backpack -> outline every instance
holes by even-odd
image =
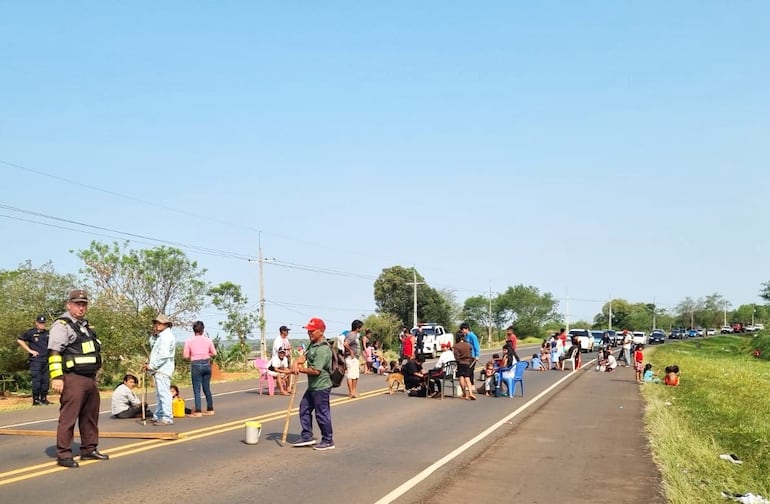
[[[345,360],[343,354],[327,342],[325,343],[330,346],[331,354],[332,358],[331,359],[330,368],[327,370],[330,376],[333,388],[339,387],[341,385],[345,375],[346,369]]]

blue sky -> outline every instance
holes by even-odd
[[[109,242],[125,236],[113,232],[69,231],[33,212],[143,236],[243,255],[256,255],[260,235],[265,257],[354,275],[336,275],[265,265],[266,317],[271,338],[282,323],[298,329],[311,316],[322,316],[334,332],[374,309],[372,283],[384,267],[414,265],[433,287],[453,289],[459,300],[522,283],[570,300],[570,318],[591,319],[610,295],[671,308],[684,298],[721,293],[735,306],[757,302],[761,283],[770,279],[766,258],[770,243],[763,223],[769,186],[768,5],[761,2],[240,2],[22,3],[0,3],[0,172],[3,176],[0,223],[5,238],[0,269],[13,269],[28,258],[36,267],[50,259],[58,271],[76,273],[80,263],[69,250],[85,249],[92,239]],[[207,280],[239,282],[256,306],[259,286],[257,264],[182,248],[208,270]],[[219,317],[213,307],[200,314],[205,321]],[[133,249],[159,245],[132,241]]]

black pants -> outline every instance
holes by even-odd
[[[49,373],[47,360],[34,359],[29,361],[32,384],[32,391],[34,400],[45,398],[49,389]]]

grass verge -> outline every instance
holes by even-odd
[[[646,359],[661,376],[666,366],[676,364],[680,367],[680,387],[646,384],[641,390],[646,403],[645,421],[654,458],[661,470],[667,498],[672,504],[724,502],[721,492],[757,494],[770,497],[770,410],[770,363],[751,355],[755,348],[770,348],[770,336],[724,336],[693,340],[662,346],[647,352]],[[720,459],[720,454],[736,454],[743,464],[736,464]]]

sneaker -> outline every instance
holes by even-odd
[[[153,425],[156,426],[162,426],[173,425],[174,423],[173,421],[169,420],[155,420],[157,421],[153,421]]]
[[[319,451],[335,449],[335,446],[333,442],[329,442],[323,441],[319,443],[313,447],[314,450],[318,450]]]
[[[318,441],[314,439],[310,439],[312,440],[301,440],[298,442],[292,444],[293,447],[303,447],[315,445]]]

